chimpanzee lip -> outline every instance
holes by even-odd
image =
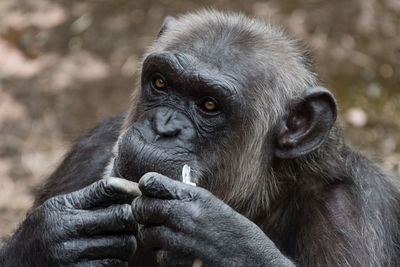
[[[181,170],[184,164],[190,164],[195,159],[194,155],[191,151],[183,149],[179,147],[171,148],[167,148],[149,143],[139,130],[132,126],[131,132],[126,134],[119,143],[117,155],[114,160],[114,167],[113,167],[115,174],[128,180],[137,182],[146,172],[157,172],[176,180],[181,180]]]

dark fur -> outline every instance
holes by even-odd
[[[335,124],[322,145],[314,151],[294,159],[283,159],[274,155],[280,123],[288,117],[294,99],[298,98],[307,88],[318,85],[315,76],[311,71],[308,57],[298,48],[297,44],[286,37],[281,30],[241,16],[214,12],[203,12],[182,17],[169,28],[165,28],[147,54],[165,51],[177,51],[190,54],[203,62],[212,62],[211,65],[229,69],[233,73],[237,73],[236,81],[247,87],[248,91],[243,92],[244,102],[248,104],[243,110],[244,117],[235,125],[230,125],[229,131],[222,131],[214,142],[218,144],[214,150],[208,149],[199,158],[197,173],[199,184],[257,224],[285,255],[301,266],[400,266],[400,195],[397,187],[375,164],[351,149],[343,141],[339,126]],[[121,129],[126,130],[137,121],[143,111],[140,107],[142,98],[140,86],[137,86],[129,113],[107,119],[76,144],[61,164],[39,191],[34,206],[39,206],[50,197],[79,189],[101,178],[105,167],[112,156],[112,150]],[[149,266],[155,264],[140,244],[131,266]],[[229,45],[237,55],[221,55]],[[209,35],[216,38],[201,38]],[[194,43],[202,45],[194,47]]]
[[[34,207],[38,206],[48,199],[53,196],[75,191],[84,187],[100,179],[104,171],[104,167],[108,164],[111,155],[112,149],[120,133],[125,114],[123,113],[110,117],[102,122],[92,130],[84,137],[77,141],[66,156],[60,165],[51,175],[38,191],[37,196],[35,199]],[[79,177],[85,177],[82,179],[76,179]]]

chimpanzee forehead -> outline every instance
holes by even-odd
[[[256,35],[248,31],[241,31],[235,27],[231,26],[226,28],[219,24],[219,28],[211,28],[211,30],[207,27],[195,27],[186,33],[179,36],[179,38],[171,42],[166,49],[178,51],[192,55],[202,61],[210,64],[219,69],[237,66],[242,63],[253,62],[256,60],[257,56],[256,41],[255,43]]]
[[[230,77],[235,80],[243,86],[249,85],[251,81],[263,71],[261,68],[262,64],[258,64],[259,59],[257,55],[257,51],[247,41],[243,41],[226,38],[219,39],[210,32],[208,37],[198,33],[193,33],[180,39],[179,42],[169,44],[164,50],[176,55],[185,69],[194,71],[199,70],[206,72],[211,72],[226,77]]]

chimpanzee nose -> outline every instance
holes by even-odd
[[[153,128],[156,133],[162,137],[177,137],[181,132],[188,120],[181,114],[175,110],[168,108],[161,107],[157,110],[154,116],[153,123]]]

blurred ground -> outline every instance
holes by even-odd
[[[32,202],[33,189],[42,182],[60,160],[71,142],[102,119],[126,108],[135,78],[134,74],[145,47],[151,43],[166,15],[173,15],[206,7],[238,11],[283,25],[292,35],[305,41],[312,48],[317,63],[315,69],[321,76],[327,87],[334,91],[337,97],[347,140],[354,146],[365,151],[369,156],[379,160],[387,171],[399,172],[400,154],[400,23],[400,0],[345,0],[329,1],[307,0],[237,1],[180,1],[164,0],[157,1],[103,0],[75,1],[19,0],[1,0],[0,5],[0,236],[10,233],[22,219]]]

